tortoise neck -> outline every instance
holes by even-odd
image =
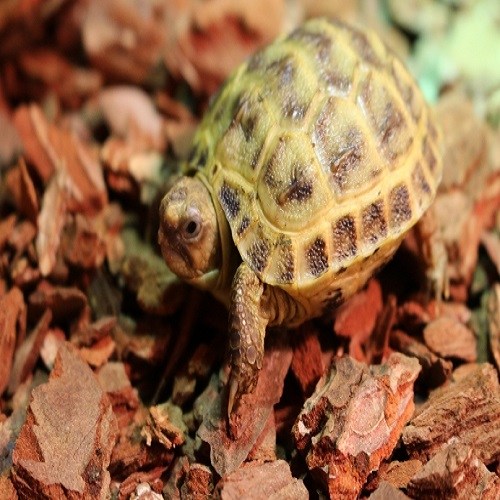
[[[217,196],[205,175],[201,172],[196,172],[195,177],[199,179],[210,193],[217,219],[219,239],[219,262],[217,268],[209,272],[198,278],[191,280],[192,284],[200,288],[211,291],[215,297],[225,303],[229,303],[229,295],[233,277],[239,261],[231,235],[230,228]]]

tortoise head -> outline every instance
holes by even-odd
[[[162,254],[169,268],[182,279],[192,282],[202,288],[207,288],[211,286],[213,277],[218,274],[221,264],[221,246],[219,226],[216,210],[211,194],[203,182],[198,177],[181,177],[160,202],[160,224],[158,236]]]

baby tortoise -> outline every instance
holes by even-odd
[[[417,86],[400,60],[372,32],[363,32],[335,20],[313,19],[254,55],[234,72],[214,99],[195,136],[192,154],[183,176],[163,198],[160,209],[159,241],[166,263],[179,277],[229,302],[231,367],[228,410],[256,385],[263,358],[266,327],[276,325],[295,326],[336,306],[364,286],[373,273],[391,258],[408,230],[419,220],[433,200],[443,169],[438,147],[439,134],[431,112]]]

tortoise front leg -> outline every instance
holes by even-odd
[[[264,309],[262,300],[264,289],[264,285],[246,263],[241,263],[237,270],[233,282],[229,318],[229,338],[231,371],[229,379],[228,416],[230,418],[233,407],[237,406],[242,396],[255,388],[264,357],[264,340],[269,317]]]

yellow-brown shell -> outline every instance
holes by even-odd
[[[259,52],[238,68],[213,101],[197,133],[190,166],[206,176],[226,215],[234,241],[242,257],[264,282],[303,294],[304,288],[314,292],[315,283],[327,283],[348,268],[359,269],[377,252],[384,255],[392,254],[403,235],[416,222],[431,203],[441,176],[442,167],[437,145],[438,135],[431,113],[414,81],[400,60],[372,32],[363,32],[335,21],[316,18]],[[382,259],[374,258],[372,268]]]

